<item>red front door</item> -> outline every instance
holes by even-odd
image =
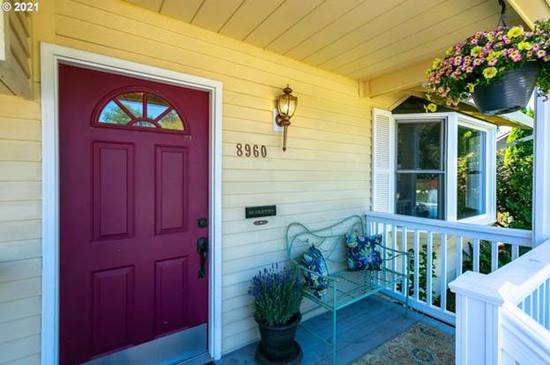
[[[65,365],[79,364],[101,355],[114,352],[153,340],[162,336],[207,323],[208,278],[198,274],[203,266],[197,251],[197,240],[207,243],[208,191],[208,137],[209,95],[205,92],[113,74],[63,65],[59,69],[60,203],[60,341],[61,363]]]

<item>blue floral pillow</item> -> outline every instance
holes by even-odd
[[[382,235],[366,236],[361,236],[352,234],[350,235],[346,235],[346,241],[348,257],[347,259],[348,269],[352,271],[369,270],[380,270],[381,268],[382,260],[380,252],[376,248],[376,246],[380,246],[382,242]]]
[[[309,270],[310,270],[316,273],[304,272],[304,276],[305,286],[316,296],[320,298],[321,296],[325,295],[329,284],[327,279],[328,273],[328,267],[322,253],[312,244],[304,253],[302,257],[301,264]]]

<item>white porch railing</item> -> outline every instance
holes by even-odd
[[[520,246],[531,247],[532,232],[526,230],[508,229],[406,216],[376,212],[366,212],[367,231],[372,234],[383,234],[384,244],[391,248],[411,251],[414,258],[409,269],[411,286],[409,290],[409,302],[412,307],[451,324],[455,323],[453,295],[448,295],[448,283],[458,277],[465,271],[484,272],[489,273],[499,269],[499,256],[510,255],[511,261],[520,257]],[[406,292],[406,288],[395,288],[385,294],[402,299]],[[488,256],[488,261],[482,258]],[[547,285],[544,290],[550,289]]]
[[[456,334],[457,364],[512,364],[545,365],[550,364],[550,335],[549,326],[550,290],[549,286],[550,276],[550,241],[547,241],[504,267],[488,275],[470,272],[463,275],[449,285],[457,296],[457,311]]]

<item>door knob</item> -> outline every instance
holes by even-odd
[[[199,254],[200,260],[200,267],[198,273],[198,277],[203,279],[206,275],[206,263],[208,256],[208,238],[206,237],[201,237],[197,239],[197,253]]]
[[[197,219],[197,226],[200,228],[204,228],[208,226],[208,222],[207,218],[204,217],[200,217],[202,218]]]

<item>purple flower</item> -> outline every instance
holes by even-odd
[[[456,56],[454,59],[453,65],[454,64],[455,66],[459,66],[461,64],[462,60],[462,56]]]
[[[537,58],[539,58],[540,59],[545,57],[546,55],[546,51],[544,50],[539,50],[536,52]]]

